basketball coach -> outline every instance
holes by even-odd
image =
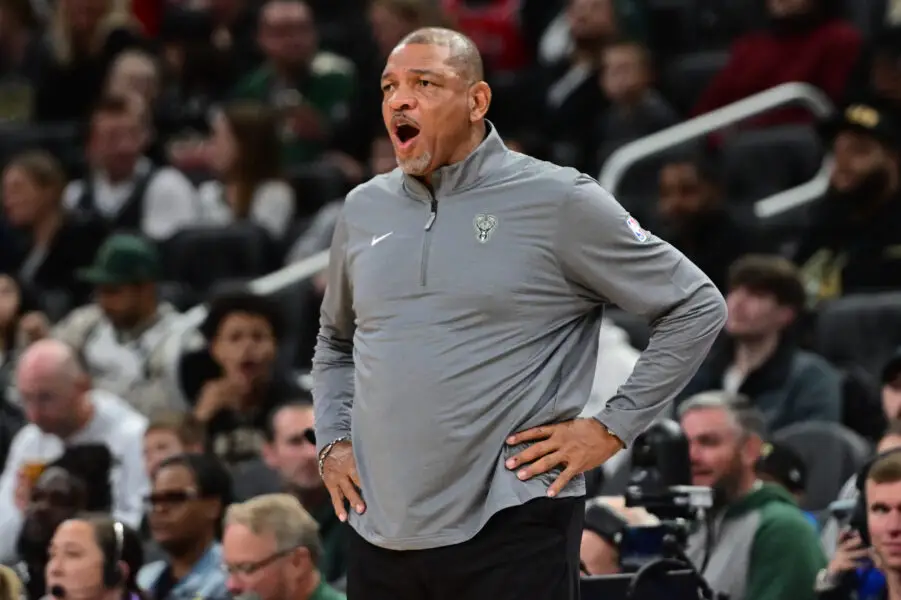
[[[315,421],[320,470],[338,516],[352,525],[347,580],[349,600],[569,600],[578,598],[579,550],[585,491],[583,472],[599,466],[631,442],[659,415],[694,374],[725,321],[725,301],[707,277],[678,251],[643,228],[591,177],[508,150],[486,116],[492,97],[477,49],[467,37],[445,29],[422,29],[407,36],[389,56],[382,78],[384,118],[400,168],[366,182],[349,193],[333,238],[314,364]],[[610,303],[648,319],[654,333],[627,383],[595,418],[577,418],[589,396],[598,352],[598,337],[604,305]]]

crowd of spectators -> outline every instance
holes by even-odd
[[[825,123],[795,105],[769,111],[635,164],[615,195],[648,229],[674,245],[706,272],[727,298],[729,317],[722,338],[673,409],[690,443],[693,483],[714,487],[723,512],[689,539],[689,553],[714,588],[737,600],[796,600],[857,589],[861,598],[901,584],[901,550],[865,570],[858,547],[828,506],[864,491],[853,476],[873,452],[901,446],[901,248],[901,1],[886,0],[0,0],[0,559],[16,576],[0,578],[0,594],[18,580],[24,597],[37,600],[79,567],[56,548],[90,531],[105,545],[117,526],[126,528],[118,553],[130,571],[108,583],[161,600],[223,597],[252,590],[264,600],[332,600],[342,597],[346,525],[337,520],[318,474],[311,398],[307,383],[324,284],[316,275],[267,297],[251,292],[247,282],[327,250],[344,196],[353,186],[397,166],[381,120],[379,78],[386,56],[405,35],[422,26],[451,26],[469,35],[480,47],[494,95],[489,118],[511,148],[596,175],[616,150],[633,141],[787,82],[803,82],[820,89],[837,109]],[[620,570],[611,528],[654,521],[621,506],[629,452],[623,452],[599,471],[582,545],[585,572],[602,575]],[[612,307],[602,329],[595,387],[584,414],[595,413],[628,376],[644,343],[645,327]],[[828,154],[833,162],[823,197],[770,218],[756,217],[754,202],[810,179]],[[890,463],[862,478],[887,487],[901,479]],[[185,313],[207,302],[202,323]],[[882,512],[901,511],[899,493]]]

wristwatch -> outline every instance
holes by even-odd
[[[323,474],[324,463],[328,455],[337,444],[351,441],[351,436],[348,435],[337,438],[329,443],[320,451],[318,459],[318,470],[321,479]]]
[[[828,569],[824,568],[817,573],[815,580],[814,591],[818,593],[829,592],[839,587],[840,581],[840,574],[833,574]]]

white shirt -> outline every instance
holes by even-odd
[[[114,464],[111,476],[114,518],[132,527],[138,527],[143,514],[143,499],[149,492],[150,486],[142,455],[142,440],[148,421],[117,396],[101,390],[93,390],[89,395],[94,407],[93,417],[85,427],[65,441],[58,437],[44,432],[30,423],[16,434],[10,448],[5,468],[0,476],[0,564],[8,564],[16,560],[16,543],[24,517],[15,505],[15,495],[18,473],[26,462],[52,462],[63,454],[65,446],[92,443],[104,443],[111,452]]]
[[[249,214],[249,219],[264,228],[277,240],[283,238],[294,217],[295,211],[295,198],[293,188],[283,181],[271,180],[259,184],[254,192]],[[236,221],[231,208],[225,200],[223,183],[216,181],[207,181],[200,185],[199,190],[200,204],[202,208],[204,221],[210,224],[226,225]]]
[[[196,189],[187,177],[179,171],[170,167],[161,167],[153,175],[147,186],[144,198],[141,231],[151,239],[161,241],[169,238],[180,229],[197,224],[201,216]],[[122,209],[134,190],[136,180],[153,168],[149,159],[141,158],[137,164],[132,179],[114,184],[102,173],[93,173],[94,202],[98,212],[104,218],[113,219]],[[75,209],[84,191],[84,180],[76,180],[68,183],[63,196],[63,204],[66,209],[71,210]]]

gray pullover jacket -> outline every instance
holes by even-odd
[[[597,340],[605,303],[645,316],[653,324],[653,335],[627,383],[596,417],[628,445],[659,415],[694,374],[724,323],[725,301],[707,277],[677,250],[640,227],[611,196],[588,176],[508,150],[490,124],[488,137],[466,160],[440,169],[433,175],[432,190],[398,170],[363,183],[349,194],[334,234],[314,366],[315,423],[319,449],[341,436],[351,436],[367,510],[349,521],[359,534],[376,546],[403,551],[458,544],[474,536],[495,512],[543,495],[560,470],[520,482],[503,461],[523,449],[504,445],[510,433],[576,418],[589,398],[598,352]],[[584,495],[584,478],[573,479],[560,496]]]

